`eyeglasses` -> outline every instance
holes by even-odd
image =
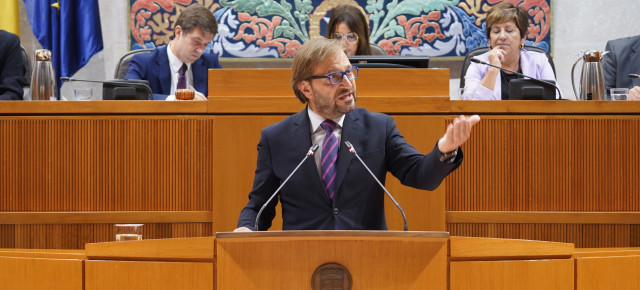
[[[358,40],[358,36],[357,34],[353,32],[349,32],[349,33],[343,35],[343,34],[336,32],[335,34],[334,32],[333,38],[342,41],[344,37],[348,43],[356,43]]]
[[[329,81],[331,85],[336,85],[340,83],[341,83],[344,78],[344,76],[346,76],[348,80],[352,80],[358,77],[358,67],[352,67],[342,72],[337,72],[324,76],[312,76],[308,78],[311,79],[318,79],[327,78]]]

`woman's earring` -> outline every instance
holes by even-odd
[[[523,49],[524,47],[524,43],[521,43],[520,48]]]

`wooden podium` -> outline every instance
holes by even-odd
[[[311,289],[312,283],[330,287],[317,289],[350,289],[348,288],[333,288],[329,286],[344,285],[350,280],[353,289],[426,289],[447,289],[447,243],[449,234],[445,232],[350,231],[281,231],[283,232],[221,233],[216,234],[217,266],[217,289]],[[335,263],[343,266],[342,270],[334,269],[325,274],[317,268],[329,263]]]
[[[430,289],[447,289],[447,242],[450,236],[445,232],[345,231],[280,231],[276,232],[218,233],[216,237],[135,241],[86,244],[85,283],[87,290],[108,289],[311,289],[312,278],[319,267],[329,263],[340,264],[348,274],[337,277],[333,271],[317,273],[316,283],[333,283],[340,277],[342,283],[350,281],[353,289],[424,289],[424,285],[430,285]]]

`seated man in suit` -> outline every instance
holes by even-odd
[[[470,136],[472,126],[480,120],[478,116],[456,118],[431,152],[425,156],[407,143],[396,127],[393,117],[356,107],[357,96],[355,79],[358,75],[358,68],[351,65],[339,41],[316,37],[303,45],[293,60],[291,85],[297,98],[308,106],[302,111],[264,129],[258,145],[258,157],[253,188],[249,195],[248,204],[240,213],[237,231],[254,231],[255,220],[260,209],[304,157],[310,147],[315,144],[320,148],[312,158],[304,162],[279,193],[279,199],[282,204],[283,230],[387,230],[384,209],[384,192],[364,167],[344,146],[348,140],[360,154],[365,163],[383,183],[388,170],[404,184],[415,188],[431,190],[436,189],[446,176],[461,164],[463,156],[460,147]],[[275,215],[277,198],[268,204],[259,221],[259,230],[268,230]]]
[[[193,87],[196,91],[195,100],[205,100],[208,93],[207,81],[209,68],[221,68],[217,56],[210,54],[204,54],[205,49],[217,32],[217,23],[211,11],[199,4],[194,4],[187,8],[179,15],[174,27],[174,38],[167,46],[161,46],[149,53],[135,55],[131,60],[125,79],[140,79],[149,81],[155,99],[165,99],[169,95],[174,95],[176,89],[183,89]]]
[[[0,100],[23,100],[23,86],[26,82],[24,77],[25,73],[25,66],[20,45],[20,40],[18,36],[9,32],[0,29]]]
[[[640,100],[640,79],[629,79],[628,74],[640,74],[640,35],[631,37],[623,38],[608,41],[605,50],[610,52],[604,58],[604,67],[603,65],[606,93],[609,96],[611,88],[629,88],[629,100]]]

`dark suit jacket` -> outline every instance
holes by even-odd
[[[0,100],[23,100],[23,86],[26,82],[24,77],[25,73],[25,66],[20,45],[20,40],[18,36],[3,30],[0,30]]]
[[[429,154],[423,155],[407,143],[396,127],[392,117],[378,113],[372,113],[362,108],[357,108],[345,116],[337,165],[336,193],[333,200],[329,198],[323,187],[321,179],[313,157],[309,157],[278,194],[282,206],[283,230],[334,230],[334,222],[338,229],[349,230],[387,230],[384,209],[384,192],[357,159],[345,149],[344,141],[350,141],[363,160],[383,184],[388,170],[404,184],[417,188],[431,190],[437,188],[444,178],[462,163],[462,153],[460,148],[455,162],[451,164],[444,163],[439,160],[440,154],[437,147]],[[264,129],[258,147],[258,159],[254,182],[247,206],[241,211],[238,227],[244,226],[253,229],[257,213],[260,208],[301,161],[311,146],[310,121],[306,109]],[[276,197],[262,214],[259,226],[260,230],[268,230],[275,215]]]
[[[149,81],[150,87],[154,94],[154,99],[164,99],[170,94],[171,84],[171,74],[169,61],[167,53],[167,46],[163,45],[150,52],[138,54],[132,57],[125,79],[139,79]],[[208,69],[213,68],[221,68],[216,55],[205,53],[197,60],[192,64],[194,89],[208,97]]]
[[[635,86],[640,86],[640,79],[632,79],[628,78],[628,74],[632,73],[636,74],[640,74],[640,35],[636,36],[611,40],[607,42],[605,50],[609,52],[604,58],[603,68],[604,72],[606,92],[610,96],[610,88],[631,88]]]

